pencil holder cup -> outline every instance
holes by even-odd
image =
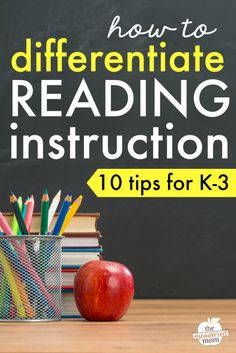
[[[55,236],[37,235],[38,236],[0,236],[0,321],[57,321],[61,319],[61,241],[63,237]]]

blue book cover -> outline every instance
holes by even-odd
[[[62,252],[93,252],[102,253],[103,250],[102,247],[90,248],[81,248],[71,247],[69,248],[62,248]]]
[[[77,269],[78,269],[82,266],[80,265],[62,265],[62,269],[74,269],[72,268]]]
[[[61,315],[61,318],[64,319],[79,319],[77,318],[82,319],[84,318],[80,315]]]
[[[73,288],[65,287],[62,288],[62,293],[72,293],[73,292]]]

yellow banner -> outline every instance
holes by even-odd
[[[236,169],[97,169],[88,181],[88,185],[97,197],[159,197],[161,198],[174,197],[236,197]]]

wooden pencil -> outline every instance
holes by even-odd
[[[22,206],[21,210],[22,216],[25,222],[25,220],[27,209],[27,202],[29,199],[29,197],[28,197],[23,206],[23,203]],[[18,233],[18,235],[21,235],[21,232],[19,228]],[[19,203],[19,197],[18,199],[18,205]]]
[[[48,231],[48,219],[49,203],[49,199],[47,190],[46,189],[42,197],[41,208],[41,223],[40,234],[43,235],[47,235]]]
[[[30,232],[30,231],[32,220],[34,210],[34,206],[35,202],[34,201],[34,197],[35,196],[31,195],[30,199],[26,201],[27,205],[27,207],[25,219],[25,224],[28,231],[29,234]]]
[[[11,192],[10,198],[10,202],[12,206],[14,214],[15,214],[17,221],[19,225],[19,227],[21,231],[22,235],[28,235],[28,231],[21,213],[21,211],[18,204],[17,199],[13,192]]]
[[[24,204],[22,210],[22,216],[25,221],[26,215],[27,210],[28,202],[30,199],[28,196],[27,199]]]
[[[11,236],[15,234],[12,231],[12,230],[6,220],[3,214],[0,211],[0,225],[3,231],[6,235],[11,235]]]
[[[17,309],[17,315],[21,318],[25,318],[26,314],[25,309],[23,305],[18,287],[15,281],[15,279],[12,271],[11,266],[3,250],[1,248],[0,251],[0,261],[4,271],[11,293],[15,306]]]
[[[48,228],[49,230],[52,224],[52,221],[58,206],[60,202],[61,196],[61,190],[59,190],[57,194],[54,197],[52,201],[49,209],[48,220]]]
[[[51,233],[53,235],[59,235],[60,231],[66,216],[70,206],[72,198],[72,193],[68,193],[64,200],[62,205],[57,219],[53,229]]]
[[[18,235],[19,233],[19,225],[16,217],[14,213],[13,215],[12,222],[11,226],[13,234]],[[17,201],[18,203],[18,205],[20,209],[21,212],[22,210],[23,204],[22,197],[20,196]]]
[[[77,211],[80,206],[82,202],[83,197],[81,194],[73,203],[70,207],[59,233],[59,235],[61,235],[65,232],[64,231],[69,224],[71,220]]]
[[[48,231],[48,217],[49,203],[49,199],[47,190],[46,189],[42,197],[41,206],[41,220],[40,235],[47,235]],[[45,275],[47,263],[46,258],[47,245],[45,241],[41,240],[40,243],[40,264],[39,262],[37,266],[38,268],[38,272],[43,282],[45,279]]]

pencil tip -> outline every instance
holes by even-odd
[[[48,192],[47,188],[45,188],[44,193],[44,194],[48,194]]]
[[[25,205],[28,204],[28,203],[30,199],[30,197],[28,196],[25,202]]]
[[[13,197],[14,195],[14,194],[12,190],[10,190],[10,193]]]
[[[69,191],[68,196],[72,196],[72,192],[70,192]]]
[[[79,195],[76,200],[78,202],[82,202],[83,198],[83,195]]]
[[[55,196],[55,198],[60,199],[61,197],[61,190],[59,190]]]

